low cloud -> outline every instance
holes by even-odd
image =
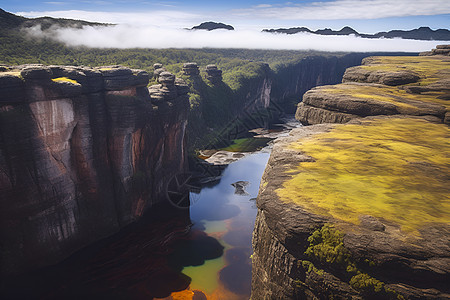
[[[234,15],[243,17],[256,18],[265,18],[287,20],[331,20],[354,19],[375,19],[393,17],[421,16],[446,14],[450,14],[450,1],[446,0],[394,0],[367,0],[363,1],[359,0],[336,0],[334,1],[319,1],[305,4],[288,4],[282,7],[266,7],[262,6],[245,9],[234,10]]]
[[[224,30],[204,31],[198,30],[170,29],[151,26],[140,26],[118,25],[109,27],[93,27],[87,26],[82,29],[66,28],[53,28],[48,31],[42,31],[39,26],[28,29],[28,34],[37,37],[51,38],[62,42],[69,46],[82,46],[102,48],[226,48],[271,49],[304,50],[338,51],[361,52],[383,51],[392,52],[399,51],[414,52],[427,51],[439,44],[446,43],[442,41],[425,41],[394,39],[368,39],[352,36],[323,36],[306,33],[300,33],[292,35],[278,34],[247,30],[228,31]]]

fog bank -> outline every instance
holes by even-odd
[[[378,51],[395,52],[399,51],[414,52],[427,51],[439,44],[450,43],[443,41],[425,41],[398,39],[368,39],[352,36],[324,36],[307,33],[300,33],[292,35],[270,33],[247,30],[241,30],[231,31],[223,30],[205,31],[201,30],[169,29],[150,26],[117,25],[109,27],[93,27],[87,26],[82,29],[66,28],[54,28],[43,32],[39,26],[28,29],[27,33],[35,37],[44,37],[54,39],[62,42],[69,46],[83,46],[99,48],[219,48],[275,49],[298,50],[369,52]]]

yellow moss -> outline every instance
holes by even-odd
[[[52,79],[52,81],[57,82],[69,82],[73,84],[80,84],[77,81],[66,77],[58,77],[60,78],[56,78]]]
[[[397,57],[385,57],[382,56],[378,57],[372,57],[369,59],[370,63],[359,67],[363,69],[373,71],[411,71],[417,74],[420,78],[418,82],[410,84],[408,85],[414,85],[425,86],[436,82],[441,79],[448,78],[450,75],[450,58],[434,57],[430,56],[430,57],[405,56]]]
[[[19,71],[9,71],[5,72],[1,72],[0,75],[1,76],[5,75],[9,75],[21,78],[22,79],[23,79],[21,75],[21,72]]]
[[[443,124],[434,124],[421,119],[409,118],[394,118],[388,119],[365,120],[362,125],[347,124],[337,126],[332,130],[292,144],[291,147],[315,158],[316,162],[303,162],[295,169],[296,173],[276,191],[282,201],[293,202],[314,213],[330,216],[343,221],[358,224],[358,215],[371,215],[378,218],[383,218],[399,225],[407,232],[417,234],[420,227],[430,223],[450,223],[450,187],[448,174],[450,174],[450,128]]]
[[[417,104],[423,102],[432,103],[442,105],[450,109],[450,101],[437,98],[438,93],[422,94],[414,94],[408,93],[404,90],[397,87],[385,86],[357,85],[359,84],[337,84],[339,85],[327,86],[320,89],[322,92],[346,95],[357,98],[377,100],[378,101],[388,102],[397,106],[400,113],[407,114],[411,114],[419,111]]]

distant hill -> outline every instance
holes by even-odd
[[[67,19],[55,18],[49,17],[31,18],[27,18],[10,13],[0,9],[0,29],[16,29],[33,27],[39,24],[44,31],[54,25],[61,27],[81,28],[84,26],[110,26],[114,24],[97,23],[79,20]]]
[[[295,34],[301,32],[306,32],[314,34],[323,35],[348,35],[353,34],[365,38],[398,38],[418,40],[433,40],[450,41],[450,31],[446,29],[441,29],[433,30],[428,27],[421,27],[417,29],[409,30],[393,30],[386,32],[379,32],[375,34],[362,34],[350,27],[347,26],[338,31],[335,31],[328,28],[324,29],[320,29],[316,31],[313,31],[305,27],[284,28],[274,29],[263,29],[262,32],[278,33],[291,34]]]
[[[197,26],[192,27],[191,30],[207,30],[209,31],[219,29],[234,30],[234,28],[233,26],[222,23],[212,22],[204,22]]]

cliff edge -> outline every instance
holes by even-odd
[[[159,91],[158,97],[151,96],[147,87],[150,78],[146,72],[117,66],[96,68],[61,66],[26,65],[13,67],[1,66],[0,79],[0,207],[1,275],[7,276],[58,262],[83,246],[113,233],[141,217],[143,213],[164,200],[168,182],[176,174],[184,171],[187,166],[184,144],[189,104],[186,86],[172,82],[169,88],[160,85],[152,90]]]
[[[423,57],[375,57],[366,59],[363,66],[347,69],[343,84],[315,88],[305,94],[296,116],[305,123],[315,125],[294,129],[289,136],[276,141],[267,167],[263,176],[257,201],[258,210],[253,237],[252,299],[450,299],[448,283],[450,279],[450,241],[449,170],[450,131],[448,124],[448,58],[437,56]]]

